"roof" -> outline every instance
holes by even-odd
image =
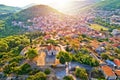
[[[52,50],[52,49],[56,50],[56,47],[52,45],[48,45],[47,47],[48,51]]]
[[[120,66],[120,60],[119,59],[115,59],[114,62],[117,66]]]
[[[120,70],[116,70],[114,71],[118,77],[119,75],[120,77]]]
[[[113,62],[109,60],[104,61],[108,63],[107,64],[114,66],[115,66],[117,65]]]
[[[105,75],[110,76],[115,76],[115,74],[109,66],[105,65],[101,67],[101,68]]]

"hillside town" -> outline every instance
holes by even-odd
[[[26,9],[15,7],[6,6],[0,4],[0,80],[120,80],[120,11],[119,0],[83,0],[81,1],[73,1],[74,5],[68,8],[68,12],[74,13],[76,14],[68,14],[63,12],[59,12],[59,9],[52,7],[49,5],[39,4],[41,5],[34,4],[25,8]],[[59,0],[62,4],[72,4],[72,2],[66,2]],[[61,8],[67,6],[61,5]],[[11,9],[14,8],[15,10]]]
[[[45,44],[47,46],[44,46],[44,44],[41,44],[37,47],[38,46],[35,46],[37,50],[38,49],[39,56],[36,58],[34,60],[37,66],[43,67],[44,66],[50,67],[52,65],[57,65],[55,66],[62,70],[59,72],[56,71],[58,70],[54,70],[55,72],[56,77],[61,80],[66,75],[72,75],[77,80],[77,78],[71,73],[74,68],[78,67],[82,67],[89,71],[90,73],[88,74],[90,79],[94,79],[95,78],[93,70],[95,68],[88,65],[84,65],[77,62],[73,62],[73,61],[68,64],[71,66],[67,67],[64,65],[60,64],[59,59],[58,61],[56,57],[57,55],[60,51],[66,51],[66,48],[72,48],[72,51],[71,49],[70,53],[75,54],[75,47],[76,47],[78,52],[80,50],[84,47],[86,49],[87,49],[89,56],[93,57],[94,58],[99,62],[99,66],[96,67],[103,75],[104,78],[108,80],[113,80],[120,79],[120,71],[119,67],[120,67],[119,53],[116,53],[115,49],[116,49],[120,48],[120,30],[114,29],[111,33],[105,30],[101,30],[99,31],[91,28],[88,24],[94,24],[93,22],[91,23],[90,20],[91,20],[95,17],[93,15],[89,16],[88,15],[73,16],[67,16],[69,15],[63,16],[58,14],[52,13],[46,16],[35,17],[35,18],[27,20],[28,24],[32,23],[32,25],[28,26],[23,22],[20,22],[14,21],[11,23],[15,26],[18,26],[23,28],[27,28],[29,31],[38,30],[43,33],[45,33],[45,35],[43,38],[44,41],[51,40],[58,41],[59,44],[57,44],[59,48],[57,50],[56,48],[58,47],[51,44]],[[79,39],[80,35],[83,35],[81,36],[87,39],[88,40],[82,39],[84,40]],[[21,53],[24,55],[27,49],[25,48],[23,52]],[[65,38],[65,40],[64,42],[60,39]],[[69,69],[61,69],[61,67],[65,68],[65,67]],[[65,41],[66,41],[68,44],[65,43]],[[109,35],[112,34],[113,36]],[[100,73],[96,74],[99,75]],[[114,16],[110,17],[113,18],[113,17]]]

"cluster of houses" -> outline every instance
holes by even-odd
[[[37,30],[38,30],[47,34],[45,37],[46,38],[51,38],[50,35],[51,34],[57,33],[56,34],[54,37],[58,36],[57,37],[57,38],[60,37],[67,36],[76,37],[80,34],[84,34],[90,36],[90,37],[99,38],[105,38],[106,36],[102,33],[101,33],[98,31],[92,29],[86,24],[88,19],[92,17],[85,15],[80,16],[82,15],[78,16],[71,16],[65,15],[67,16],[62,16],[58,14],[54,13],[52,13],[46,16],[42,16],[36,17],[32,19],[28,19],[28,21],[26,22],[31,23],[33,24],[30,26],[25,26],[28,24],[25,24],[22,22],[13,21],[12,23],[15,27],[16,25],[18,26],[29,29],[30,31]]]
[[[120,78],[120,60],[118,59],[113,60],[115,61],[106,60],[106,62],[105,60],[106,64],[101,66],[100,69],[103,73],[105,77],[105,79],[110,80],[117,80],[118,79],[119,80]]]

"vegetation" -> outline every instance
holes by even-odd
[[[57,56],[58,59],[60,59],[60,63],[63,64],[65,64],[65,62],[70,62],[72,60],[72,56],[69,54],[71,53],[60,51],[58,55]]]
[[[74,80],[73,77],[68,75],[69,76],[66,76],[62,79],[65,80]]]
[[[88,79],[88,75],[85,69],[83,68],[76,68],[75,73],[76,77],[77,77],[83,80],[87,80]]]
[[[91,24],[90,27],[94,29],[99,31],[102,30],[108,30],[108,29],[100,25],[96,24]]]
[[[0,14],[5,13],[3,14],[8,13],[14,13],[21,10],[21,9],[17,7],[13,7],[0,4]]]
[[[46,76],[45,73],[41,72],[39,72],[34,75],[29,76],[27,79],[28,80],[46,80]]]
[[[45,69],[44,73],[47,75],[49,75],[51,72],[49,68],[48,68],[46,69]]]
[[[119,9],[120,7],[120,5],[119,0],[106,0],[102,1],[98,3],[93,7],[95,7],[105,10],[111,11],[117,9]]]
[[[95,66],[93,67],[98,66],[99,66],[99,62],[95,59],[89,55],[87,54],[83,54],[79,52],[80,53],[78,53],[74,55],[73,56],[73,61],[76,61],[80,63],[85,64],[92,66]]]
[[[110,32],[114,29],[120,29],[120,25],[116,24],[111,24],[108,22],[103,20],[103,19],[99,17],[95,19],[94,22],[107,28],[108,28],[108,29]]]
[[[25,53],[26,57],[31,60],[37,56],[37,51],[34,49],[29,49],[27,53]]]

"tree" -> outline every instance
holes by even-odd
[[[61,64],[65,64],[65,60],[63,56],[60,57],[60,62]]]
[[[8,46],[6,42],[2,41],[0,41],[0,52],[6,52],[8,48]]]
[[[70,69],[69,68],[69,63],[72,59],[72,55],[71,57],[70,53],[62,51],[60,51],[58,55],[57,56],[57,57],[59,60],[61,64],[63,64],[67,63],[68,67],[67,69]],[[68,70],[68,71],[69,71],[70,70]]]
[[[48,68],[46,69],[45,69],[44,73],[47,75],[51,73],[50,69]]]
[[[88,75],[85,69],[83,68],[76,68],[75,73],[76,77],[77,77],[83,80],[87,80],[88,79]]]
[[[41,72],[39,72],[34,75],[29,76],[27,79],[28,80],[46,80],[46,76],[45,73]]]
[[[72,55],[71,57],[70,53],[62,51],[61,50],[57,56],[57,57],[60,61],[60,57],[61,58],[65,60],[65,62],[70,62],[72,59]]]
[[[35,57],[37,56],[37,51],[34,49],[29,49],[27,53],[26,52],[26,57],[31,60]]]
[[[74,80],[72,76],[66,76],[62,79],[65,80]]]
[[[32,70],[30,65],[27,63],[25,63],[21,65],[18,69],[18,74],[23,75],[23,74],[27,74]]]
[[[102,59],[106,59],[105,60],[109,58],[109,56],[107,54],[103,53],[101,55]]]

